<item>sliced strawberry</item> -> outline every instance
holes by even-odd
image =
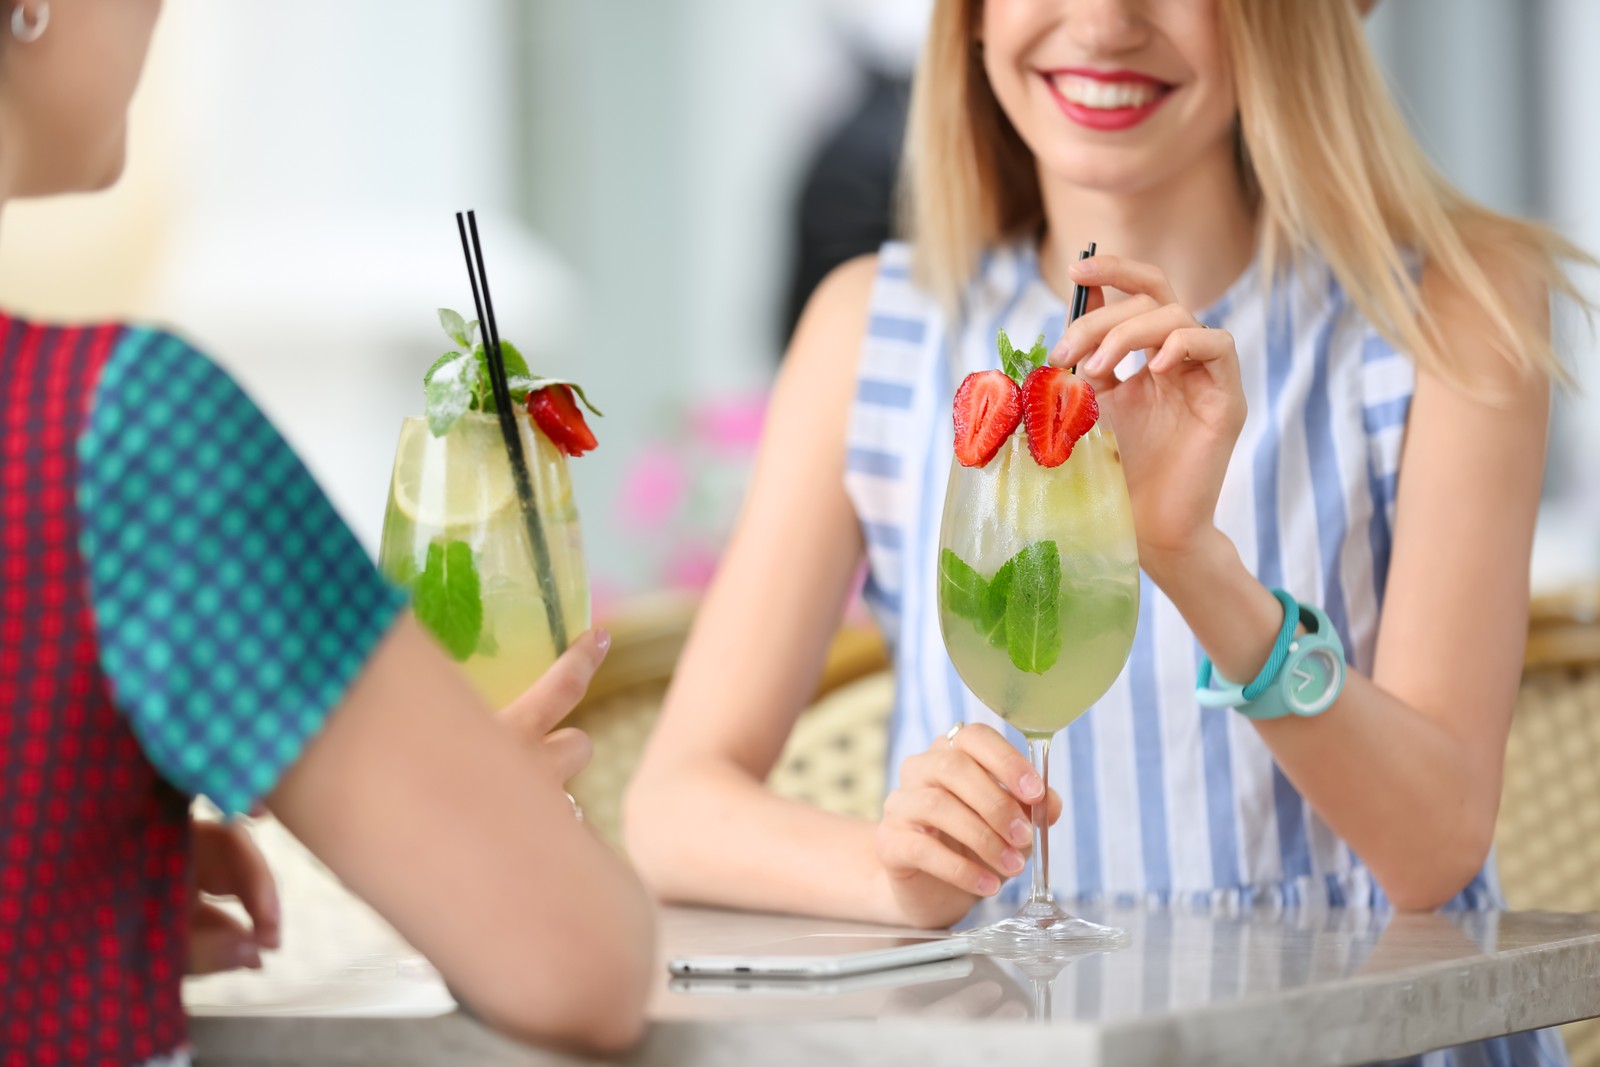
[[[1030,451],[1035,461],[1042,467],[1057,467],[1069,458],[1075,444],[1096,423],[1099,412],[1094,390],[1088,382],[1068,370],[1047,365],[1039,367],[1030,373],[1023,383],[1023,412]]]
[[[567,455],[575,457],[581,456],[597,447],[597,441],[576,402],[571,388],[566,385],[551,385],[529,394],[526,408],[536,424],[557,448]]]
[[[1022,394],[1015,382],[1003,371],[992,370],[969,374],[959,388],[954,398],[955,456],[964,467],[979,467],[986,465],[1017,427],[1022,416]]]

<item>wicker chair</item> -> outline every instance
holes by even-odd
[[[779,793],[839,813],[874,819],[881,807],[892,684],[886,650],[874,630],[847,627],[834,638],[814,703],[800,719],[768,782]],[[669,598],[639,604],[610,624],[613,646],[585,699],[568,721],[590,733],[596,753],[592,763],[569,787],[598,833],[619,848],[621,798],[656,721],[672,672],[685,643],[696,605],[691,599]]]
[[[1501,809],[1495,837],[1502,883],[1510,908],[1565,911],[1600,911],[1600,585],[1534,601],[1532,610],[1523,684],[1508,743]],[[1563,1028],[1574,1065],[1600,1065],[1600,1020],[1588,1020]]]

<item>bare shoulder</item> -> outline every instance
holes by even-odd
[[[791,340],[775,394],[775,410],[802,408],[839,442],[841,450],[851,397],[854,392],[873,287],[878,269],[877,255],[865,255],[846,262],[829,273],[812,293]]]
[[[1483,304],[1461,289],[1443,270],[1431,263],[1423,269],[1420,289],[1423,309],[1438,325],[1439,334],[1451,361],[1459,367],[1464,378],[1490,392],[1517,402],[1545,396],[1551,377],[1542,371],[1519,368],[1494,340],[1503,334]],[[1547,344],[1550,336],[1549,286],[1532,253],[1513,244],[1479,244],[1470,251],[1493,288],[1504,297],[1507,312],[1529,336]],[[1423,374],[1418,387],[1444,386],[1434,375]]]
[[[827,363],[837,368],[847,365],[853,370],[865,329],[872,292],[878,270],[878,255],[870,254],[854,258],[833,269],[816,288],[809,300],[797,326],[790,348],[790,358],[810,364]]]

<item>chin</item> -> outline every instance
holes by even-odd
[[[1160,184],[1164,174],[1148,161],[1132,158],[1132,154],[1109,152],[1059,153],[1041,159],[1042,176],[1048,181],[1111,195],[1129,195],[1142,192]]]
[[[99,170],[99,176],[88,184],[84,191],[89,192],[103,191],[116,185],[124,174],[126,167],[126,143],[120,141],[115,149]]]

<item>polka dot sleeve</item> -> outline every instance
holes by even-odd
[[[103,672],[153,766],[188,795],[206,795],[228,813],[241,812],[273,787],[340,700],[405,604],[403,594],[386,584],[289,445],[226,373],[176,337],[153,331],[130,330],[103,370],[87,429],[79,443],[81,534]]]

